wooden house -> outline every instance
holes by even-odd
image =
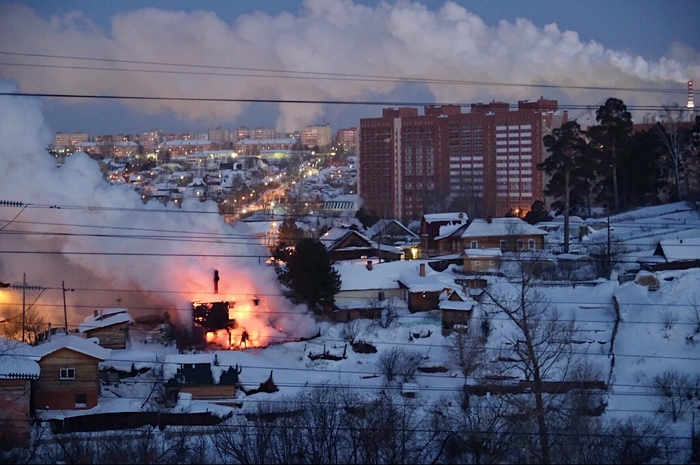
[[[466,249],[462,252],[463,262],[463,271],[467,274],[478,274],[486,272],[492,273],[498,270],[500,266],[500,261],[502,256],[502,252],[500,248],[469,248],[471,249]]]
[[[451,331],[455,325],[467,325],[471,318],[476,302],[469,296],[458,290],[448,289],[443,292],[439,299],[439,307],[441,315],[443,334],[447,331]]]
[[[236,399],[241,370],[237,365],[233,366],[220,363],[218,353],[203,353],[201,354],[182,354],[166,356],[165,361],[166,397],[170,399],[175,399],[182,393],[189,393],[194,400],[211,400]]]
[[[32,383],[38,379],[40,374],[40,367],[37,362],[27,357],[17,354],[18,350],[29,346],[20,342],[0,337],[0,407],[0,450],[9,449],[16,447],[25,447],[29,445],[30,439],[31,407],[31,391]]]
[[[403,259],[401,250],[394,246],[386,244],[378,244],[359,232],[354,230],[341,228],[332,228],[319,238],[320,242],[324,245],[330,256],[333,261],[337,261],[361,259],[376,257],[380,258],[386,261],[394,261]]]
[[[490,218],[483,219],[474,219],[467,225],[457,229],[449,234],[444,234],[435,238],[439,254],[460,253],[465,249],[488,249],[497,248],[504,252],[529,252],[539,251],[544,249],[546,232],[516,217]]]
[[[420,243],[420,237],[397,220],[393,219],[381,219],[365,231],[365,236],[380,245],[391,245],[397,247],[403,251],[404,259],[414,259],[418,258]]]
[[[468,215],[463,212],[447,212],[443,213],[426,214],[422,216],[419,231],[421,244],[420,249],[420,258],[426,258],[444,254],[440,249],[440,244],[438,239],[450,235],[464,227],[468,222]],[[446,253],[455,253],[453,251]]]
[[[88,409],[97,406],[100,393],[99,363],[109,358],[110,350],[101,347],[96,342],[73,335],[57,336],[46,342],[33,347],[29,347],[21,353],[38,362],[41,372],[39,378],[34,384],[33,395],[33,409],[61,410]]]
[[[126,349],[129,338],[129,326],[132,320],[126,308],[109,308],[103,309],[95,310],[93,315],[88,316],[78,327],[79,332],[85,334],[87,338],[97,338],[100,346],[110,349]]]
[[[646,259],[640,259],[642,269],[648,271],[679,270],[700,267],[700,238],[686,238],[672,239],[659,241],[654,252],[653,257]]]
[[[427,264],[424,262],[418,265],[418,274],[414,271],[406,272],[401,274],[398,280],[399,284],[404,290],[404,299],[407,303],[409,312],[412,313],[423,311],[437,310],[439,306],[440,295],[447,289],[456,289],[458,288],[453,279],[449,280],[443,278],[441,273],[433,271],[427,272]]]

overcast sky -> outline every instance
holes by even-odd
[[[306,124],[329,123],[336,129],[357,125],[359,118],[380,116],[382,105],[354,105],[350,102],[432,103],[515,102],[522,99],[555,98],[574,116],[614,95],[640,114],[669,103],[686,104],[686,82],[700,74],[699,2],[695,0],[653,1],[455,1],[390,2],[329,0],[232,2],[216,1],[81,1],[0,2],[0,80],[13,82],[20,92],[95,95],[161,97],[165,100],[95,100],[44,98],[44,114],[53,132],[138,133],[148,130],[201,131],[214,127],[269,126],[293,132]],[[166,100],[171,97],[202,99],[246,99],[341,102],[345,104]]]

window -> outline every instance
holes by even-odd
[[[470,246],[470,248],[474,249],[478,248],[478,241],[471,241]]]
[[[61,368],[60,371],[60,379],[63,380],[75,379],[75,369],[73,368]]]
[[[481,265],[481,261],[477,260],[476,262],[475,260],[475,266],[477,266],[477,267]]]
[[[517,249],[518,251],[522,251],[524,247],[524,241],[520,239],[518,239],[517,242]]]
[[[87,394],[83,393],[79,394],[75,394],[75,407],[86,407],[87,405]]]
[[[534,251],[536,250],[536,246],[535,241],[534,239],[529,239],[528,242],[528,248],[530,251]]]
[[[499,242],[499,246],[501,250],[502,251],[506,251],[506,240],[500,240]]]

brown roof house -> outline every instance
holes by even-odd
[[[18,352],[29,347],[26,343],[0,337],[0,451],[17,447],[28,447],[30,440],[31,402],[31,391],[32,383],[40,377],[40,367],[37,362],[27,357],[19,355]]]
[[[33,409],[61,410],[88,409],[97,406],[100,393],[99,363],[108,359],[111,351],[100,346],[95,341],[72,335],[54,336],[50,341],[23,350],[22,354],[37,362],[41,369],[39,379],[34,383],[33,398]]]
[[[88,316],[78,327],[79,332],[84,333],[87,338],[98,338],[100,346],[110,349],[126,349],[129,341],[129,326],[132,320],[126,308],[108,308],[104,309],[95,310],[93,315]]]

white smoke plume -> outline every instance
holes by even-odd
[[[241,16],[230,25],[211,12],[197,11],[190,13],[150,8],[115,15],[108,31],[101,30],[78,12],[45,20],[26,7],[15,4],[0,5],[0,42],[14,52],[195,65],[200,68],[41,59],[15,58],[16,62],[103,67],[161,71],[154,73],[55,68],[1,67],[6,77],[16,80],[24,92],[35,92],[216,98],[359,100],[395,98],[410,88],[413,96],[428,91],[436,102],[457,103],[536,99],[541,95],[559,99],[561,103],[595,105],[612,96],[623,99],[627,105],[662,105],[686,101],[682,93],[651,93],[569,88],[576,87],[639,88],[668,88],[682,91],[686,82],[700,73],[699,51],[678,46],[672,56],[653,61],[621,51],[611,50],[594,41],[583,42],[575,31],[561,30],[553,23],[540,28],[528,20],[502,21],[493,28],[463,6],[448,1],[436,12],[417,2],[380,3],[373,8],[347,0],[307,0],[299,15],[255,13]],[[165,101],[127,102],[145,113],[171,112],[183,119],[216,123],[235,120],[249,104]],[[323,104],[279,104],[277,128],[288,132],[317,121],[332,110]],[[299,71],[340,75],[401,77],[419,79],[514,83],[525,86],[496,86],[429,82],[408,84],[394,81],[365,79],[316,79],[294,73]],[[283,71],[247,72],[206,67],[221,66]],[[184,74],[171,71],[205,72],[209,74]],[[551,85],[555,88],[540,89],[532,85]]]
[[[0,96],[0,202],[0,247],[0,281],[7,284],[22,284],[43,287],[46,291],[25,290],[26,306],[36,305],[54,325],[63,326],[63,287],[73,289],[66,292],[69,325],[71,329],[98,308],[126,306],[134,316],[167,312],[182,323],[191,323],[191,301],[236,301],[236,309],[241,311],[239,324],[246,325],[251,337],[262,342],[315,335],[317,327],[304,308],[292,304],[283,297],[274,270],[265,264],[266,250],[244,229],[227,225],[220,216],[215,202],[184,201],[181,209],[153,202],[143,205],[139,194],[127,185],[113,185],[103,179],[98,163],[83,153],[71,155],[62,166],[45,150],[52,137],[45,125],[39,102],[36,98]],[[0,289],[0,310],[5,318],[21,314],[23,293],[15,287]],[[0,92],[17,92],[17,86],[0,81]],[[219,272],[218,294],[214,293],[214,270]],[[23,202],[24,207],[8,206],[8,201]],[[253,308],[254,298],[260,298],[260,305]]]

